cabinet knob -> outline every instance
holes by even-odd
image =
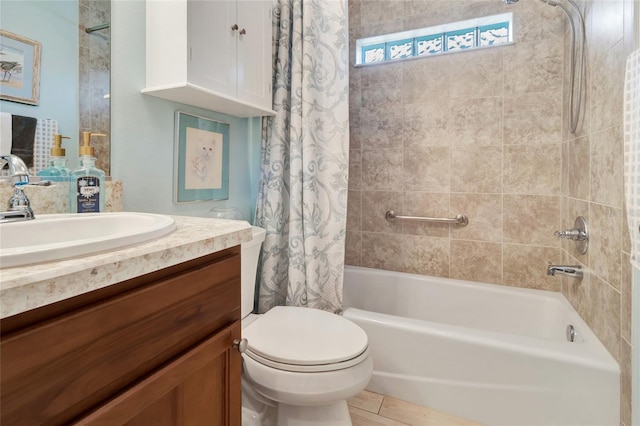
[[[240,30],[239,33],[239,34],[244,35],[246,34],[246,30],[244,28]]]
[[[231,27],[232,31],[233,29],[234,31],[239,29],[238,25],[237,24],[233,24]]]
[[[232,344],[233,348],[237,349],[240,353],[244,353],[246,351],[248,344],[247,338],[243,338],[239,340],[235,338]]]

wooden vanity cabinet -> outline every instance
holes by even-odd
[[[241,355],[233,346],[234,339],[240,339],[240,247],[230,249],[1,320],[0,363],[0,422],[3,426],[76,424],[81,425],[155,425],[241,425]]]

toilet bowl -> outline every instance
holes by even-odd
[[[365,388],[372,374],[373,362],[369,352],[367,335],[359,326],[341,316],[315,309],[285,306],[278,306],[261,315],[252,314],[257,264],[261,245],[265,237],[265,230],[253,226],[253,241],[242,244],[242,336],[248,340],[247,348],[243,355],[243,426],[326,425],[347,426],[351,424],[346,400],[356,395]]]

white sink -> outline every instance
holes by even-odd
[[[118,212],[120,213],[67,214],[38,215],[32,220],[0,224],[0,268],[6,268],[77,257],[121,248],[141,243],[165,236],[176,229],[175,220],[168,216],[154,214],[130,212]]]

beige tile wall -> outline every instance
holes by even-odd
[[[579,255],[572,244],[563,243],[563,255],[566,262],[582,264],[588,271],[582,282],[563,279],[562,292],[581,314],[609,351],[621,365],[621,424],[631,426],[631,270],[629,262],[630,246],[624,209],[623,92],[626,55],[632,50],[633,30],[633,2],[629,0],[610,0],[588,1],[582,0],[579,4],[584,12],[587,38],[587,79],[583,119],[576,135],[569,134],[565,124],[563,131],[563,186],[562,223],[564,227],[570,226],[578,214],[585,216],[590,222],[590,246],[587,255]],[[569,113],[566,100],[564,114]],[[565,70],[569,66],[565,59]]]
[[[631,329],[629,245],[623,207],[623,165],[622,98],[625,59],[632,42],[632,0],[581,0],[587,31],[587,76],[582,121],[576,135],[569,134],[564,118],[568,113],[568,36],[562,11],[538,1],[524,0],[510,7],[497,0],[383,0],[348,0],[352,66],[356,39],[509,11],[514,11],[516,45],[360,68],[350,67],[350,113],[351,137],[346,264],[563,292],[622,366],[621,424],[631,425]],[[446,216],[467,213],[470,223],[467,227],[385,222],[383,213],[390,208],[407,215]],[[576,215],[586,216],[592,232],[588,255],[578,254],[572,244],[554,239],[553,231],[572,227]],[[582,264],[588,270],[583,282],[545,276],[546,262]]]
[[[562,199],[562,101],[564,40],[564,21],[559,11],[536,1],[524,0],[511,7],[498,0],[478,1],[387,1],[351,0],[349,4],[350,28],[352,53],[357,38],[405,30],[509,11],[514,11],[516,45],[351,69],[350,83],[351,131],[349,212],[347,228],[347,263],[357,265],[502,284],[560,291],[561,279],[545,276],[546,263],[561,261],[561,242],[553,238],[553,232],[560,228]],[[471,222],[465,227],[408,223],[386,223],[383,213],[392,208],[402,214],[447,217],[463,212]]]

